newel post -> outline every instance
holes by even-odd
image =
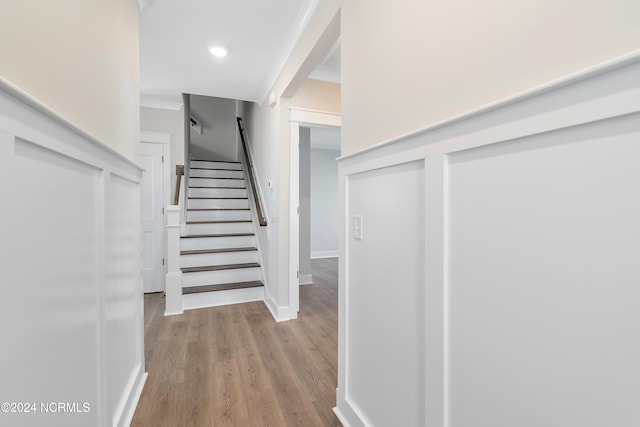
[[[180,267],[180,206],[173,205],[166,208],[167,228],[167,271],[165,283],[165,315],[183,314],[182,299],[182,273]]]

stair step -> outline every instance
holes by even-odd
[[[244,179],[243,171],[239,170],[212,170],[208,169],[192,168],[189,173],[190,179],[195,178],[228,179],[235,179],[240,180]]]
[[[248,211],[251,209],[247,208],[188,208],[187,211],[227,211],[231,210],[244,211]]]
[[[194,250],[217,249],[224,249],[242,247],[249,247],[256,246],[256,236],[252,233],[235,233],[233,234],[219,234],[212,236],[201,235],[193,236],[186,236],[180,239],[180,246],[181,250]]]
[[[189,235],[208,235],[221,234],[244,233],[251,233],[254,229],[252,222],[248,220],[249,221],[203,221],[187,223],[186,226],[186,233]]]
[[[237,269],[252,268],[260,267],[259,263],[248,263],[244,264],[236,264],[220,265],[206,266],[194,267],[182,268],[182,273],[191,273],[212,271],[233,270]]]
[[[197,235],[191,235],[181,236],[181,239],[202,238],[206,238],[227,237],[231,237],[250,236],[254,236],[254,233],[230,233],[228,234],[219,234]]]
[[[223,177],[219,178],[220,177],[198,177],[194,179],[196,179],[201,180],[199,179],[206,180],[211,180],[209,179],[218,180],[244,180],[244,176],[243,178]]]
[[[249,198],[189,198],[187,201],[187,206],[188,210],[195,209],[245,209],[249,208]]]
[[[181,268],[182,273],[182,282],[183,288],[188,287],[227,283],[260,280],[262,279],[262,270],[258,262],[252,262],[240,261],[243,263],[237,264],[201,265],[196,265],[192,267],[185,267]]]
[[[249,220],[222,220],[218,221],[187,221],[186,224],[215,224],[234,223],[250,223],[253,221]]]
[[[198,160],[191,160],[190,165],[191,169],[199,168],[204,169],[232,170],[242,170],[242,164],[237,162],[218,161]]]
[[[188,192],[188,197],[191,198],[247,198],[247,189],[245,188],[232,187],[232,188],[224,187],[226,188],[216,187],[200,187],[196,188],[192,187],[189,187]]]
[[[193,167],[193,166],[189,169],[194,170],[203,170],[222,171],[242,171],[242,169],[231,168],[217,167]]]
[[[238,248],[227,248],[213,249],[191,250],[180,251],[180,255],[187,255],[208,254],[219,253],[238,252],[253,251],[257,251],[257,247],[242,247]]]
[[[183,292],[182,301],[184,310],[219,306],[257,301],[262,301],[264,298],[264,286],[245,287],[248,285],[241,285],[244,287],[236,288],[235,283],[251,283],[256,282],[261,283],[259,279],[252,278],[250,279],[236,280],[232,279],[224,282],[217,282],[221,285],[225,285],[229,284],[229,288],[221,288],[217,285],[212,285],[207,282],[201,284],[183,288]],[[211,287],[215,286],[215,290]]]
[[[261,281],[248,281],[246,282],[229,283],[214,285],[207,285],[188,287],[183,288],[183,294],[187,294],[207,292],[222,291],[226,290],[241,289],[252,288],[264,286]]]
[[[248,189],[246,187],[234,186],[227,186],[209,185],[211,186],[204,185],[201,185],[197,186],[189,186],[190,189],[233,189],[244,190]]]
[[[188,210],[186,216],[187,222],[196,221],[251,221],[251,213],[249,209],[205,209],[201,210]]]
[[[241,163],[243,162],[235,161],[223,161],[217,160],[199,159],[191,159],[191,161],[205,162],[222,163],[243,164]]]
[[[246,197],[219,197],[199,196],[191,196],[187,199],[192,200],[199,200],[203,199],[208,200],[208,199],[221,200],[248,200],[248,198]]]

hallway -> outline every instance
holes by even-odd
[[[184,315],[164,317],[164,296],[160,293],[145,295],[145,345],[146,369],[149,375],[131,426],[274,426],[341,426],[331,410],[334,406],[337,372],[337,306],[338,258],[312,260],[313,285],[300,287],[300,312],[297,320],[276,324],[266,306],[261,302],[186,311]]]

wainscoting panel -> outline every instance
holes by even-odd
[[[598,427],[604,425],[632,425],[640,421],[640,412],[634,408],[640,386],[640,286],[640,271],[637,267],[640,253],[640,167],[640,115],[631,115],[454,154],[449,159],[449,258],[450,354],[452,427],[470,427],[479,425],[535,427],[545,425]]]
[[[401,425],[437,427],[640,426],[637,398],[640,387],[640,220],[640,53],[635,53],[392,141],[340,159],[340,191],[341,199],[339,367],[336,413],[346,427]]]
[[[124,426],[129,424],[144,380],[141,260],[140,183],[141,171],[136,165],[67,122],[14,87],[0,80],[0,183],[2,237],[0,247],[3,274],[0,319],[3,330],[0,357],[0,393],[3,402],[16,402],[16,412],[0,413],[0,424],[16,426],[49,425],[82,426]],[[24,413],[24,403],[30,404],[30,413]]]
[[[355,233],[355,227],[361,227],[362,239],[351,239],[348,252],[351,263],[368,268],[350,268],[346,291],[349,353],[351,362],[347,377],[347,398],[375,425],[422,425],[424,421],[424,392],[423,388],[424,346],[423,323],[424,285],[424,165],[422,161],[404,164],[351,175],[349,181],[348,229]],[[400,387],[406,390],[402,399],[397,399],[397,391]],[[388,370],[388,375],[381,375],[381,367]],[[353,224],[357,217],[361,219],[360,225]],[[394,411],[389,410],[389,403],[394,404]]]

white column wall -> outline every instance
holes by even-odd
[[[336,413],[346,427],[395,425],[460,427],[567,426],[637,425],[640,421],[636,398],[640,383],[640,275],[637,265],[640,243],[639,160],[640,148],[640,54],[629,55],[411,135],[340,159],[341,229],[339,356],[339,374]],[[362,217],[362,240],[355,238],[354,217]]]

